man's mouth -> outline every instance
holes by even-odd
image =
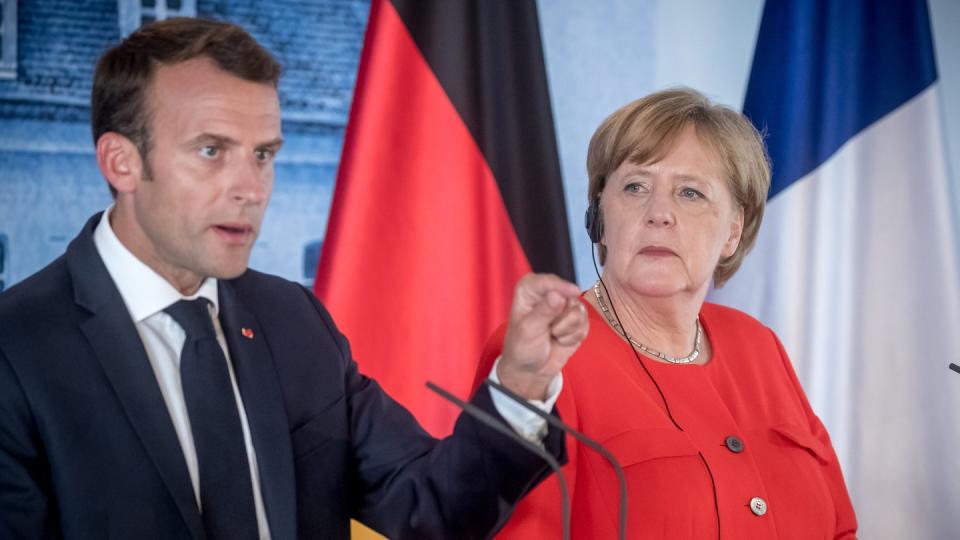
[[[243,244],[248,242],[254,231],[252,226],[248,224],[236,223],[225,223],[221,224],[217,224],[212,227],[218,234],[222,238],[231,244]]]

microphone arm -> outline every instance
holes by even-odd
[[[544,419],[551,425],[567,433],[605,458],[610,463],[616,474],[619,482],[619,540],[625,540],[627,508],[628,495],[624,470],[612,453],[596,441],[568,425],[554,415],[546,413],[523,398],[497,382],[488,379],[483,382],[489,386],[496,389],[515,402]]]
[[[559,463],[555,458],[543,449],[520,436],[510,427],[500,420],[471,403],[462,400],[432,382],[428,381],[425,386],[446,400],[452,403],[469,415],[482,423],[506,436],[519,444],[524,448],[546,461],[553,471],[557,474],[560,484],[562,503],[563,540],[570,540],[570,504],[566,479]]]

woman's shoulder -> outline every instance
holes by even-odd
[[[701,315],[719,322],[741,325],[765,327],[761,322],[749,314],[738,309],[725,305],[708,302],[704,302],[701,309]]]
[[[701,319],[715,347],[714,351],[721,351],[722,357],[738,359],[732,364],[741,368],[763,369],[768,376],[786,375],[795,382],[795,378],[790,361],[779,338],[774,331],[750,315],[734,308],[705,302],[701,314]]]
[[[771,329],[749,314],[738,309],[723,305],[704,301],[700,314],[702,323],[715,332],[721,332],[725,334],[756,335],[770,336],[772,333]]]

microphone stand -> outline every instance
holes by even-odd
[[[612,453],[596,441],[573,428],[552,414],[546,413],[502,385],[488,379],[483,382],[502,393],[515,402],[544,419],[551,425],[567,433],[605,458],[611,465],[618,479],[619,485],[619,540],[625,540],[628,495],[625,475],[622,467]]]
[[[428,388],[455,405],[469,415],[482,423],[506,436],[519,444],[524,448],[542,458],[558,476],[560,484],[562,503],[563,540],[570,540],[570,505],[567,482],[564,474],[558,461],[543,449],[520,436],[510,427],[500,420],[471,403],[462,400],[432,382],[428,381],[426,384]]]

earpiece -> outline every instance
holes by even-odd
[[[603,234],[603,221],[600,206],[600,198],[597,196],[592,200],[585,213],[585,226],[588,232],[589,237],[593,243],[600,244]]]

